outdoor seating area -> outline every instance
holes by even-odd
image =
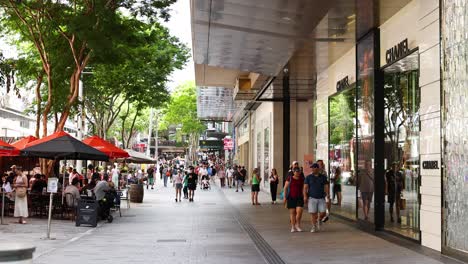
[[[121,207],[122,202],[126,203],[125,208],[130,209],[130,187],[129,180],[133,183],[139,183],[135,176],[128,173],[124,174],[117,170],[117,179],[114,177],[116,173],[102,170],[102,166],[93,166],[98,162],[104,162],[113,164],[131,162],[142,164],[155,162],[154,160],[131,150],[132,156],[126,151],[98,137],[94,136],[81,141],[64,132],[57,132],[41,139],[29,136],[11,144],[0,140],[0,169],[2,173],[2,187],[0,191],[2,198],[0,209],[3,217],[19,217],[22,224],[22,218],[30,217],[47,219],[50,213],[52,219],[76,221],[78,217],[80,200],[96,201],[99,205],[96,213],[100,218],[112,221],[111,213],[115,212],[122,216]],[[91,162],[81,173],[69,166],[67,162],[74,162],[78,160],[83,160]],[[15,200],[26,199],[26,210],[20,216],[16,211]],[[18,185],[18,179],[28,183],[23,185]],[[51,187],[50,179],[55,179],[54,187]],[[25,188],[24,194],[20,195],[19,190]],[[49,170],[41,171],[48,166]]]

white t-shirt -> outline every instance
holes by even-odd
[[[226,170],[227,177],[232,178],[234,173],[234,171],[231,167],[231,169],[227,169],[227,172]]]
[[[113,168],[115,169],[112,169],[112,176],[115,177],[115,176],[118,177],[120,173],[120,172],[117,168]]]
[[[208,172],[206,168],[200,168],[199,171],[199,175],[204,176],[204,175],[208,175]]]

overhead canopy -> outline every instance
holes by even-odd
[[[18,156],[20,153],[20,151],[15,147],[5,142],[0,140],[0,156]]]
[[[108,160],[108,156],[92,147],[87,145],[71,136],[67,133],[62,131],[61,132],[57,132],[41,139],[39,139],[28,144],[26,146],[21,152],[22,156],[36,157],[50,159],[59,159],[82,160],[89,160],[106,161]]]
[[[125,158],[130,157],[130,156],[127,152],[122,149],[119,148],[105,140],[97,136],[94,136],[87,138],[82,142],[106,154],[110,159]]]
[[[12,147],[13,146],[20,150],[24,149],[26,146],[28,144],[32,142],[37,140],[37,138],[33,136],[27,136],[13,143],[12,142]]]

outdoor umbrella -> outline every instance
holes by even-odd
[[[108,161],[108,156],[92,147],[76,139],[65,132],[61,131],[62,132],[57,132],[41,139],[39,139],[28,144],[26,146],[21,152],[23,156],[35,157],[60,160],[68,159],[75,160],[85,160]]]
[[[13,143],[12,142],[12,147],[13,146],[20,150],[24,149],[26,146],[28,144],[32,142],[37,140],[37,138],[33,136],[27,136]]]
[[[97,136],[94,136],[87,138],[82,142],[106,154],[110,159],[125,158],[130,157],[130,155],[125,151],[119,148],[105,140]]]
[[[149,157],[144,154],[130,149],[126,149],[125,151],[130,155],[128,158],[120,159],[118,159],[119,162],[123,161],[127,161],[135,163],[144,164],[152,164],[156,162],[157,161]]]
[[[0,140],[0,156],[18,156],[20,153],[19,149],[5,142]]]

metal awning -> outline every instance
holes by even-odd
[[[197,87],[197,114],[198,118],[202,120],[217,121],[232,121],[235,109],[234,105],[233,94],[233,89],[229,88],[219,87]]]

